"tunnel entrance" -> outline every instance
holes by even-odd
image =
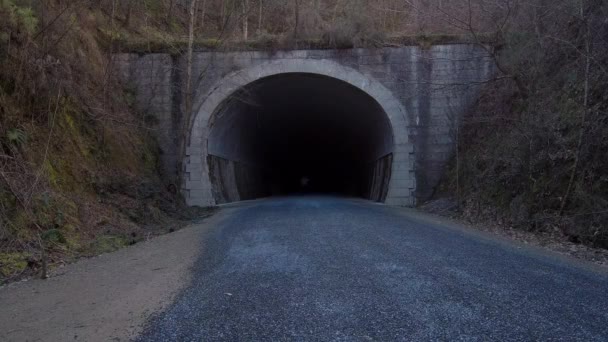
[[[322,75],[302,73],[285,73],[262,78],[247,85],[234,93],[217,108],[210,122],[207,159],[213,194],[217,203],[223,203],[269,196],[309,193],[319,193],[364,198],[377,201],[384,201],[387,195],[391,174],[393,143],[393,134],[390,122],[382,107],[367,93],[343,81]]]

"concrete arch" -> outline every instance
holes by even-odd
[[[379,104],[389,120],[393,135],[393,146],[390,184],[385,202],[392,205],[410,206],[414,205],[414,194],[415,186],[413,146],[409,140],[409,124],[404,107],[386,87],[374,79],[355,70],[333,61],[320,59],[279,59],[230,73],[215,85],[195,103],[202,103],[193,118],[191,137],[184,164],[184,182],[182,186],[188,205],[215,205],[207,159],[208,138],[214,114],[223,103],[239,90],[256,81],[269,77],[284,74],[313,74],[327,77],[344,82],[364,92]]]

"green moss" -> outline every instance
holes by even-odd
[[[81,237],[76,229],[76,226],[72,225],[67,225],[63,227],[66,232],[64,235],[65,239],[65,246],[70,250],[76,250],[80,249],[82,245],[81,238]]]
[[[58,187],[60,176],[59,174],[52,164],[49,160],[46,160],[45,163],[44,167],[47,172],[47,176],[50,183],[53,187]]]
[[[9,222],[7,226],[9,230],[14,236],[17,240],[30,241],[35,238],[35,235],[29,228],[31,221],[25,212],[19,210]]]
[[[90,150],[86,141],[84,137],[86,136],[83,128],[79,124],[75,122],[73,111],[71,104],[67,104],[62,114],[62,117],[65,123],[62,127],[67,128],[67,133],[68,131],[70,137],[78,148],[80,153],[83,157],[87,158],[91,156]]]
[[[164,14],[165,8],[160,0],[142,0],[147,12],[154,16],[161,16]]]
[[[183,28],[172,16],[169,22],[169,28],[171,32],[179,33],[179,32],[183,30]]]
[[[53,150],[48,159],[44,161],[44,167],[49,184],[56,190],[80,193],[90,192],[92,189],[88,180],[89,170],[94,170],[97,164],[95,151],[99,150],[97,145],[95,128],[77,111],[72,101],[68,98],[63,98],[60,103],[60,108],[56,118],[57,126],[54,133]]]
[[[108,235],[102,235],[95,240],[91,245],[90,252],[94,254],[99,254],[108,253],[119,249],[128,245],[128,240],[124,236]]]
[[[4,20],[7,20],[10,25],[14,25],[18,29],[30,35],[35,33],[38,25],[38,20],[33,11],[31,7],[27,7],[12,0],[2,0],[0,3],[0,11],[4,12],[5,16]]]
[[[124,92],[124,98],[126,103],[129,107],[134,108],[136,103],[137,93],[135,87],[125,87]]]
[[[106,39],[117,40],[123,39],[125,38],[123,34],[120,31],[111,29],[102,28],[98,28],[99,32],[104,35]]]
[[[157,172],[157,168],[158,160],[157,155],[153,152],[148,144],[143,150],[142,153],[142,158],[144,166],[146,172],[150,174],[154,174]]]
[[[55,159],[47,162],[46,171],[47,169],[47,175],[50,183],[53,188],[59,190],[73,192],[80,192],[80,190],[86,190],[86,185],[73,175],[74,163],[78,163],[80,161],[73,161],[62,159]]]
[[[14,274],[19,273],[26,269],[28,265],[28,261],[29,255],[25,253],[0,253],[0,275],[7,277]]]
[[[78,207],[75,202],[67,198],[50,194],[45,192],[34,197],[32,208],[36,222],[40,227],[47,230],[43,237],[58,243],[66,244],[68,235],[76,232],[76,228],[80,223],[78,217]]]
[[[10,36],[8,33],[4,32],[0,32],[0,44],[7,44],[9,42]]]
[[[0,208],[3,208],[6,216],[7,214],[10,218],[14,212],[17,206],[17,200],[15,196],[8,189],[4,188],[3,184],[0,183]]]
[[[76,130],[76,126],[72,117],[69,113],[69,112],[66,111],[63,113],[65,122],[66,122],[71,130],[74,131]]]

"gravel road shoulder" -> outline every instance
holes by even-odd
[[[190,282],[190,269],[200,252],[204,232],[222,217],[221,212],[199,224],[194,224],[182,230],[144,242],[122,250],[66,266],[49,279],[25,281],[0,288],[0,341],[126,341],[137,335],[150,315],[167,307],[182,287]]]

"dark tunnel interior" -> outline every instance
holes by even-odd
[[[319,75],[290,73],[264,78],[252,83],[236,92],[217,109],[212,119],[208,145],[209,165],[214,194],[218,203],[223,203],[269,196],[308,193],[320,193],[365,198],[382,202],[386,196],[390,176],[393,142],[393,136],[389,120],[379,104],[365,92],[343,81]]]

